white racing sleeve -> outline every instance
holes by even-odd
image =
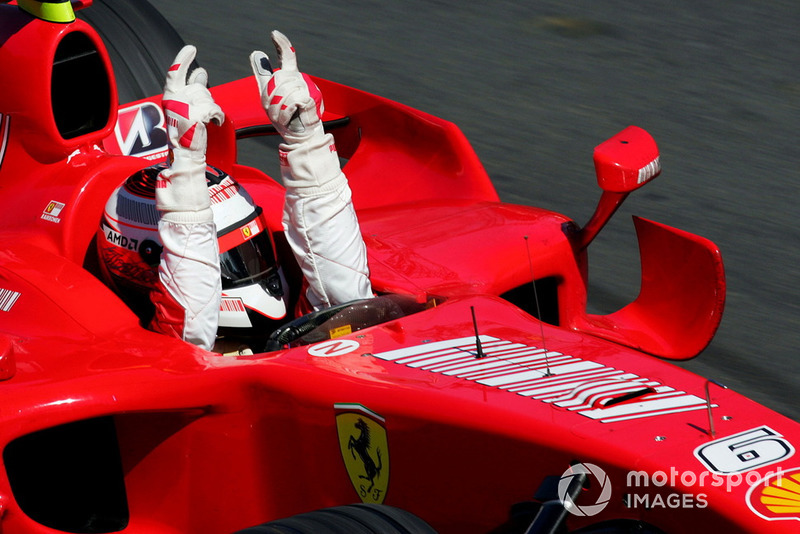
[[[207,74],[201,67],[186,76],[197,49],[187,44],[178,54],[168,72],[162,101],[167,121],[167,129],[171,150],[170,167],[159,174],[155,189],[156,207],[161,214],[158,229],[163,248],[159,265],[159,286],[151,292],[151,299],[155,306],[155,314],[151,325],[151,329],[177,337],[208,350],[213,349],[218,325],[221,294],[221,280],[219,260],[219,249],[205,174],[206,168],[207,122],[214,121],[221,124],[225,117],[221,108],[216,104],[207,88]]]
[[[218,242],[205,179],[205,163],[183,160],[178,154],[170,169],[163,170],[157,182],[156,197],[158,209],[181,207],[164,211],[157,227],[163,248],[159,268],[160,286],[150,295],[156,310],[151,326],[153,330],[177,337],[208,350],[213,348],[217,331],[221,293],[221,283]]]
[[[322,121],[324,104],[321,91],[311,78],[298,70],[295,50],[288,38],[278,31],[273,31],[270,35],[278,53],[281,68],[273,70],[267,55],[261,51],[254,51],[250,57],[262,104],[271,122],[285,141],[280,146],[281,175],[286,189],[283,223],[286,236],[309,287],[306,296],[314,310],[356,299],[373,297],[368,274],[366,249],[351,198],[351,192],[346,178],[341,169],[332,135],[325,133]]]
[[[283,221],[285,234],[309,286],[306,296],[314,309],[319,309],[351,300],[373,297],[368,274],[366,249],[351,199],[351,193],[346,177],[341,170],[333,138],[329,133],[313,137],[300,143],[280,145],[281,173],[286,190]]]

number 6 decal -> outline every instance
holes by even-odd
[[[695,449],[694,454],[710,471],[724,475],[744,472],[777,462],[793,455],[795,451],[794,447],[777,432],[766,426],[762,426],[707,443]]]

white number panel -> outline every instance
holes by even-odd
[[[767,426],[762,426],[710,442],[695,449],[694,454],[710,471],[721,474],[731,474],[744,472],[777,462],[793,455],[795,451],[794,447],[781,435]]]

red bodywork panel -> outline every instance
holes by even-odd
[[[362,329],[354,320],[322,341],[249,356],[224,356],[145,330],[123,301],[98,279],[92,244],[106,198],[123,179],[164,154],[159,145],[135,152],[138,113],[159,113],[157,97],[117,109],[87,106],[90,119],[66,138],[49,103],[54,56],[66,37],[78,31],[77,47],[95,48],[97,61],[83,71],[92,81],[107,79],[108,99],[117,100],[108,57],[93,30],[81,22],[60,26],[33,19],[10,5],[0,5],[0,70],[17,76],[0,87],[0,393],[0,531],[12,533],[119,531],[130,533],[226,532],[315,509],[360,501],[390,504],[414,512],[442,532],[488,532],[506,522],[512,504],[530,500],[547,477],[560,477],[576,462],[598,466],[606,473],[612,498],[599,502],[596,485],[580,502],[603,504],[595,515],[568,517],[569,528],[611,519],[639,519],[667,532],[795,532],[799,513],[770,502],[780,490],[771,473],[796,473],[800,425],[749,400],[650,355],[684,359],[698,354],[714,335],[724,305],[725,281],[719,250],[708,240],[644,219],[636,219],[642,258],[641,292],[636,300],[611,316],[586,314],[587,253],[571,219],[544,209],[501,203],[475,153],[455,125],[388,100],[319,79],[326,102],[326,121],[344,160],[367,247],[373,287],[379,294],[406,295],[420,305],[414,311]],[[210,129],[209,161],[236,176],[265,211],[293,295],[300,292],[300,275],[281,238],[282,185],[257,169],[237,164],[236,138],[270,133],[253,80],[245,79],[211,89],[228,117],[224,127]],[[352,449],[360,445],[374,464],[371,473]],[[371,425],[372,446],[353,423]],[[86,519],[109,521],[105,527],[86,527]]]

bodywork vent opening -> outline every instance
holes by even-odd
[[[3,458],[13,495],[23,512],[36,522],[59,531],[78,533],[107,533],[121,531],[128,525],[129,515],[124,478],[115,425],[112,417],[102,417],[57,426],[22,436],[9,443],[3,451]]]
[[[546,323],[559,326],[559,318],[558,289],[559,282],[556,277],[548,277],[537,280],[533,283],[528,282],[499,296],[530,314]],[[538,306],[537,308],[536,296],[538,296]]]
[[[51,86],[51,96],[54,120],[61,136],[65,139],[70,139],[103,129],[108,123],[110,116],[111,87],[108,73],[97,49],[88,36],[80,32],[73,32],[65,36],[59,44],[54,59]]]

